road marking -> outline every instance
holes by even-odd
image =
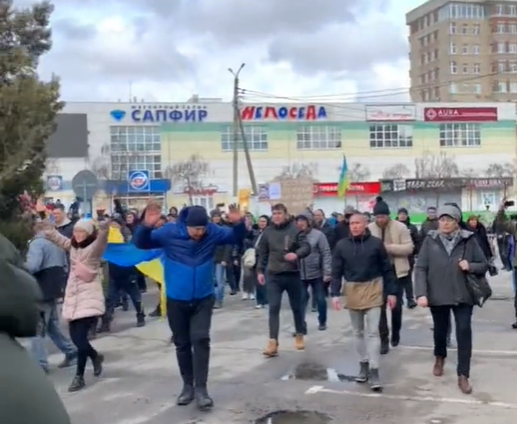
[[[488,406],[497,407],[507,409],[513,409],[517,410],[517,404],[503,402],[489,401],[482,401],[474,399],[450,398],[445,398],[429,396],[416,396],[394,395],[379,393],[367,393],[344,390],[336,390],[324,388],[323,386],[313,386],[304,393],[307,395],[312,395],[320,393],[328,393],[340,395],[346,395],[358,397],[373,398],[382,398],[392,400],[423,402],[429,402],[444,403],[469,405]]]
[[[504,356],[517,356],[517,350],[486,350],[472,350],[473,354],[485,355]],[[412,350],[433,351],[434,349],[433,347],[425,346],[417,346],[399,345],[397,348]],[[457,348],[448,348],[448,350],[453,351],[457,351]]]

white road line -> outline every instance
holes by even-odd
[[[486,350],[473,350],[473,354],[483,355],[506,356],[517,356],[517,350]],[[426,351],[431,351],[435,349],[433,347],[425,346],[414,346],[400,345],[395,349],[419,350]],[[457,351],[457,348],[448,348],[448,350],[453,351]]]
[[[379,393],[367,393],[344,390],[336,390],[324,388],[323,386],[313,386],[304,393],[307,395],[312,395],[320,393],[328,393],[340,395],[346,395],[358,397],[373,398],[383,398],[393,400],[423,402],[431,402],[456,404],[473,405],[497,407],[507,409],[513,409],[517,410],[517,404],[513,404],[509,403],[492,401],[482,401],[470,398],[471,399],[453,398],[444,398],[428,396],[416,396],[394,395]]]

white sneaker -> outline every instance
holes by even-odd
[[[249,298],[249,297],[248,293],[243,293],[242,298],[242,300],[248,300]]]
[[[249,300],[253,300],[252,301],[256,299],[255,296],[256,295],[250,294],[249,296]]]
[[[256,307],[254,308],[259,309],[264,309],[264,305],[256,305]]]

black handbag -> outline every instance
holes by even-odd
[[[493,292],[489,283],[485,275],[478,275],[467,272],[464,272],[465,278],[465,283],[468,290],[472,298],[473,304],[483,308],[484,303],[491,297]],[[464,242],[462,259],[466,261],[465,257],[467,241]]]

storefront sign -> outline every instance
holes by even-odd
[[[381,190],[381,182],[352,182],[350,186],[345,195],[354,196],[369,196],[376,195],[380,194]],[[333,197],[337,196],[338,190],[338,183],[314,183],[313,188],[314,192],[314,196],[321,197]]]
[[[275,106],[245,106],[241,112],[241,119],[244,121],[270,120],[275,121],[291,120],[296,121],[298,120],[303,121],[305,120],[310,121],[323,120],[327,119],[327,112],[324,106],[310,105],[304,106],[283,106],[279,107]]]
[[[498,112],[497,107],[467,107],[465,108],[424,108],[424,121],[429,122],[498,122]]]
[[[51,175],[47,177],[47,187],[48,191],[59,191],[62,189],[63,185],[63,180],[62,176],[55,175]]]
[[[473,189],[490,189],[507,187],[513,185],[513,179],[508,177],[506,178],[474,178],[466,180],[466,187]]]
[[[128,172],[128,192],[146,192],[150,191],[150,180],[149,171],[145,170],[135,170]]]
[[[207,108],[203,105],[186,104],[184,105],[158,105],[154,106],[152,105],[132,106],[132,110],[130,114],[130,118],[133,123],[164,123],[169,122],[173,123],[186,122],[203,122],[208,116]],[[120,122],[125,120],[127,113],[123,110],[114,110],[109,113],[115,121]]]
[[[371,122],[401,122],[416,121],[416,106],[412,104],[388,105],[366,105],[366,121]]]

